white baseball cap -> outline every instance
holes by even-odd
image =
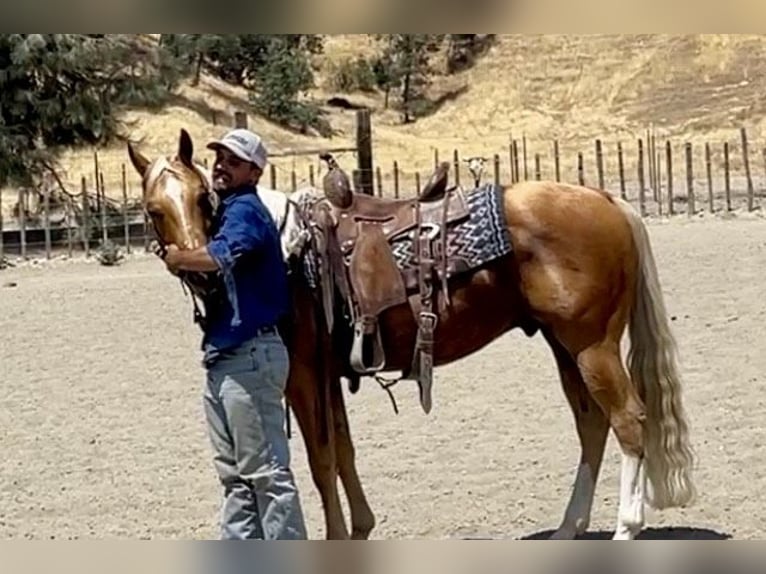
[[[214,150],[221,147],[225,148],[243,160],[253,163],[263,170],[267,164],[268,153],[260,136],[246,129],[239,128],[226,133],[222,139],[210,142],[207,146],[208,149]]]

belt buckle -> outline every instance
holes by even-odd
[[[424,329],[432,333],[435,329],[438,321],[438,319],[435,313],[426,311],[421,311],[419,314],[420,322]]]
[[[273,325],[269,325],[269,326],[260,327],[257,331],[257,335],[259,336],[271,334],[275,334],[277,332],[275,327]]]

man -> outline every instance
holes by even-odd
[[[208,145],[216,154],[212,177],[214,188],[221,200],[215,232],[208,246],[185,252],[172,245],[168,250],[165,261],[170,271],[220,271],[223,279],[222,297],[207,302],[203,346],[207,380],[204,404],[211,440],[215,453],[214,462],[224,489],[222,513],[222,539],[306,539],[306,533],[300,500],[290,465],[283,401],[289,366],[288,354],[275,326],[289,306],[286,270],[282,257],[278,232],[272,218],[258,196],[257,186],[267,161],[267,151],[260,137],[248,130],[236,129]]]

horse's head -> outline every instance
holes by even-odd
[[[128,151],[132,165],[142,178],[143,200],[144,208],[153,223],[158,240],[164,245],[175,244],[181,249],[195,249],[206,244],[209,236],[210,228],[217,203],[217,195],[212,191],[211,176],[207,169],[193,160],[193,146],[191,138],[183,128],[180,134],[178,150],[174,156],[161,156],[152,161],[148,159],[128,143]]]

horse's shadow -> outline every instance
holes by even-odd
[[[732,538],[730,534],[702,528],[682,527],[666,527],[664,528],[648,528],[642,531],[636,540],[728,540]],[[577,537],[576,540],[611,540],[614,533],[613,531],[593,531]],[[550,539],[555,530],[545,530],[518,538],[518,540],[545,540]],[[464,539],[476,540],[487,539],[498,539],[494,537],[489,537],[485,538],[478,536],[476,537],[464,537]]]
[[[648,528],[643,530],[636,539],[639,540],[724,540],[731,539],[731,535],[724,533],[702,528],[682,527],[666,527],[664,528]],[[578,540],[610,540],[615,532],[611,531],[593,531],[577,537]],[[522,537],[521,540],[535,540],[548,539],[555,532],[552,530],[548,530]]]

